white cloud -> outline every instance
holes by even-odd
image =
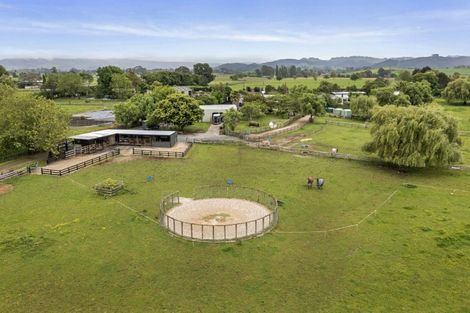
[[[384,28],[376,29],[338,30],[320,30],[312,27],[312,31],[308,32],[304,31],[277,30],[273,31],[265,30],[260,30],[256,32],[248,31],[242,31],[227,25],[203,25],[174,27],[170,29],[165,27],[159,27],[152,25],[131,25],[107,23],[89,23],[26,21],[2,21],[0,27],[0,32],[5,31],[20,31],[50,33],[70,33],[90,35],[105,35],[147,37],[192,40],[223,40],[245,42],[270,43],[295,43],[308,45],[312,45],[331,42],[332,40],[355,41],[379,41],[400,35],[419,32],[417,29],[388,29]]]

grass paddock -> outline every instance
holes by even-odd
[[[10,180],[15,190],[0,197],[0,312],[72,312],[95,311],[122,312],[448,312],[468,312],[470,305],[468,294],[470,282],[464,275],[470,272],[470,172],[428,170],[403,172],[353,161],[310,158],[237,146],[195,145],[186,159],[172,160],[142,159],[109,163],[88,168],[66,177],[27,176]],[[210,244],[189,242],[171,237],[154,222],[161,196],[179,190],[182,196],[191,196],[197,186],[224,184],[229,177],[235,184],[265,190],[282,201],[279,224],[276,229],[262,237],[237,244]],[[109,200],[95,194],[91,187],[106,178],[123,180],[130,191]],[[305,185],[308,175],[325,178],[325,190],[308,190]],[[359,226],[325,234],[313,232],[357,223],[374,210],[379,210]],[[403,188],[402,183],[413,183],[417,188]],[[147,175],[154,175],[154,182],[146,182]]]

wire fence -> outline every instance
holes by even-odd
[[[173,208],[181,203],[179,192],[175,192],[168,195],[161,200],[159,217],[160,225],[166,229],[172,234],[179,237],[195,241],[220,242],[229,242],[256,237],[261,235],[272,229],[278,223],[278,202],[273,196],[265,192],[255,189],[244,187],[233,187],[212,186],[197,189],[193,198],[196,200],[214,198],[225,198],[242,199],[256,202],[266,207],[271,212],[264,216],[256,219],[230,224],[222,224],[218,225],[197,223],[193,223],[176,219],[166,214]]]
[[[328,119],[325,119],[325,124],[330,124],[338,126],[342,126],[356,128],[368,128],[369,126],[369,124],[367,122],[363,123],[356,123],[348,122],[336,121]]]

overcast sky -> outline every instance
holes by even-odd
[[[201,61],[214,62],[237,61],[261,61],[282,58],[318,57],[327,58],[338,56],[363,55],[380,57],[425,56],[435,53],[443,55],[470,55],[470,1],[406,0],[377,0],[373,1],[335,0],[292,0],[286,1],[242,0],[226,1],[220,0],[166,1],[156,0],[82,1],[0,0],[0,58],[11,57],[45,57],[136,58],[166,61]]]

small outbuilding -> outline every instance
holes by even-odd
[[[222,121],[222,115],[227,111],[233,108],[233,109],[237,110],[237,106],[234,104],[216,104],[212,105],[201,105],[200,107],[204,112],[204,114],[202,120],[204,122],[209,122],[213,124],[220,124]]]
[[[177,141],[177,133],[174,131],[146,130],[111,129],[107,130],[104,130],[82,134],[70,137],[76,147],[99,146],[102,148],[109,146],[120,145],[141,146],[158,147],[173,147]]]

